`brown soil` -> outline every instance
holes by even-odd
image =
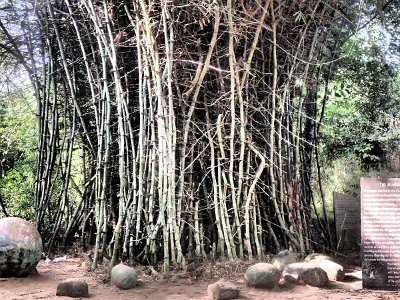
[[[68,278],[84,278],[89,286],[90,299],[107,299],[118,300],[127,299],[181,300],[194,299],[198,300],[209,299],[207,295],[207,286],[212,283],[222,278],[230,280],[239,285],[241,298],[258,300],[265,299],[297,299],[312,300],[329,299],[333,300],[356,299],[400,299],[400,292],[379,291],[363,290],[361,284],[361,270],[353,256],[343,257],[341,262],[346,265],[346,278],[344,282],[331,282],[328,287],[322,289],[308,286],[277,287],[272,290],[262,290],[246,287],[243,280],[243,273],[249,264],[237,261],[233,262],[216,262],[203,265],[189,265],[189,272],[173,272],[168,276],[163,276],[152,268],[142,267],[137,267],[140,279],[137,287],[130,290],[120,290],[111,284],[104,269],[93,272],[88,272],[84,261],[79,258],[69,258],[65,261],[54,263],[46,263],[42,260],[37,267],[38,273],[25,278],[10,278],[0,279],[0,299],[4,300],[47,299],[72,299],[67,297],[59,297],[55,295],[58,282]]]

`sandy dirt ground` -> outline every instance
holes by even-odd
[[[207,294],[207,286],[222,278],[232,281],[240,287],[240,299],[252,299],[256,300],[267,299],[295,299],[312,300],[329,299],[334,300],[357,299],[400,299],[400,292],[362,290],[361,269],[358,265],[346,266],[346,277],[344,282],[331,282],[328,287],[322,289],[309,286],[276,287],[272,290],[262,290],[246,287],[243,278],[243,274],[248,265],[238,262],[217,262],[191,268],[191,271],[183,273],[176,272],[166,277],[148,268],[138,266],[139,282],[136,288],[129,290],[120,290],[111,284],[104,269],[93,272],[87,272],[85,265],[80,258],[68,258],[64,261],[55,263],[46,263],[42,260],[37,267],[38,274],[33,274],[26,278],[0,278],[0,300],[53,299],[63,300],[72,298],[55,296],[58,283],[67,278],[84,278],[89,286],[90,299],[106,299],[119,300],[126,299],[183,300],[191,299],[201,300],[210,299]]]

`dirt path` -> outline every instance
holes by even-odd
[[[26,278],[16,278],[0,279],[0,300],[9,300],[50,299],[72,299],[67,297],[59,297],[55,295],[57,285],[62,280],[73,277],[84,278],[89,286],[90,299],[108,299],[117,300],[128,299],[139,300],[143,299],[156,300],[202,300],[209,299],[207,295],[207,286],[221,278],[206,279],[202,276],[199,280],[189,276],[172,277],[167,280],[160,278],[156,279],[144,273],[139,273],[140,282],[137,288],[123,291],[106,281],[105,271],[87,272],[79,259],[72,258],[62,262],[46,264],[43,260],[38,264],[38,274],[32,275]],[[241,299],[259,300],[264,299],[285,299],[316,300],[327,299],[336,300],[359,299],[400,299],[400,292],[376,291],[362,290],[360,277],[362,273],[357,268],[351,274],[347,274],[345,282],[331,283],[327,288],[321,289],[309,286],[298,286],[290,288],[276,288],[272,290],[260,290],[246,287],[241,273],[236,273],[228,278],[239,286],[241,291]]]

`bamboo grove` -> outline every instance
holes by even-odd
[[[106,256],[114,264],[121,260],[138,261],[153,264],[163,260],[165,272],[172,266],[185,267],[187,260],[214,257],[262,259],[266,252],[289,247],[303,254],[313,248],[310,229],[312,204],[311,179],[315,145],[318,134],[320,105],[317,95],[329,77],[330,61],[335,52],[335,30],[343,21],[339,1],[239,0],[162,0],[104,1],[84,0],[51,0],[13,3],[21,6],[19,40],[15,40],[4,22],[0,23],[3,33],[9,37],[8,49],[25,67],[34,86],[38,112],[39,132],[37,179],[34,192],[35,220],[50,249],[79,237],[84,248],[94,246],[93,268]],[[72,171],[79,167],[79,177]]]

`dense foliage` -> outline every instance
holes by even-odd
[[[400,106],[400,93],[398,88],[400,83],[400,69],[393,56],[386,56],[386,52],[381,43],[384,37],[382,35],[383,27],[380,33],[364,32],[364,36],[359,34],[348,41],[342,48],[342,53],[348,56],[339,65],[331,86],[332,90],[332,95],[326,106],[324,126],[322,128],[322,136],[326,154],[332,159],[341,157],[347,154],[355,153],[361,158],[365,165],[372,166],[376,163],[385,163],[386,154],[398,148],[399,134],[398,125]]]
[[[35,101],[31,94],[31,89],[24,90],[24,87],[17,87],[11,86],[2,80],[1,84],[3,88],[0,94],[0,183],[1,206],[0,215],[9,215],[22,217],[32,219],[34,215],[34,209],[33,204],[34,194],[33,190],[35,177],[36,155],[37,143],[38,139],[37,132],[37,121],[35,115]]]
[[[398,22],[399,6],[393,4],[397,1],[388,1],[377,5],[367,2],[364,9],[365,13],[360,18],[355,31],[342,36],[343,43],[338,54],[339,60],[335,65],[331,80],[325,89],[320,90],[320,100],[325,103],[319,139],[319,146],[317,150],[319,160],[315,167],[314,189],[315,213],[327,222],[333,222],[333,192],[340,192],[359,196],[359,177],[376,177],[380,176],[396,177],[399,169],[393,168],[392,160],[399,155],[399,112],[400,100],[399,87],[400,83],[399,36]]]

